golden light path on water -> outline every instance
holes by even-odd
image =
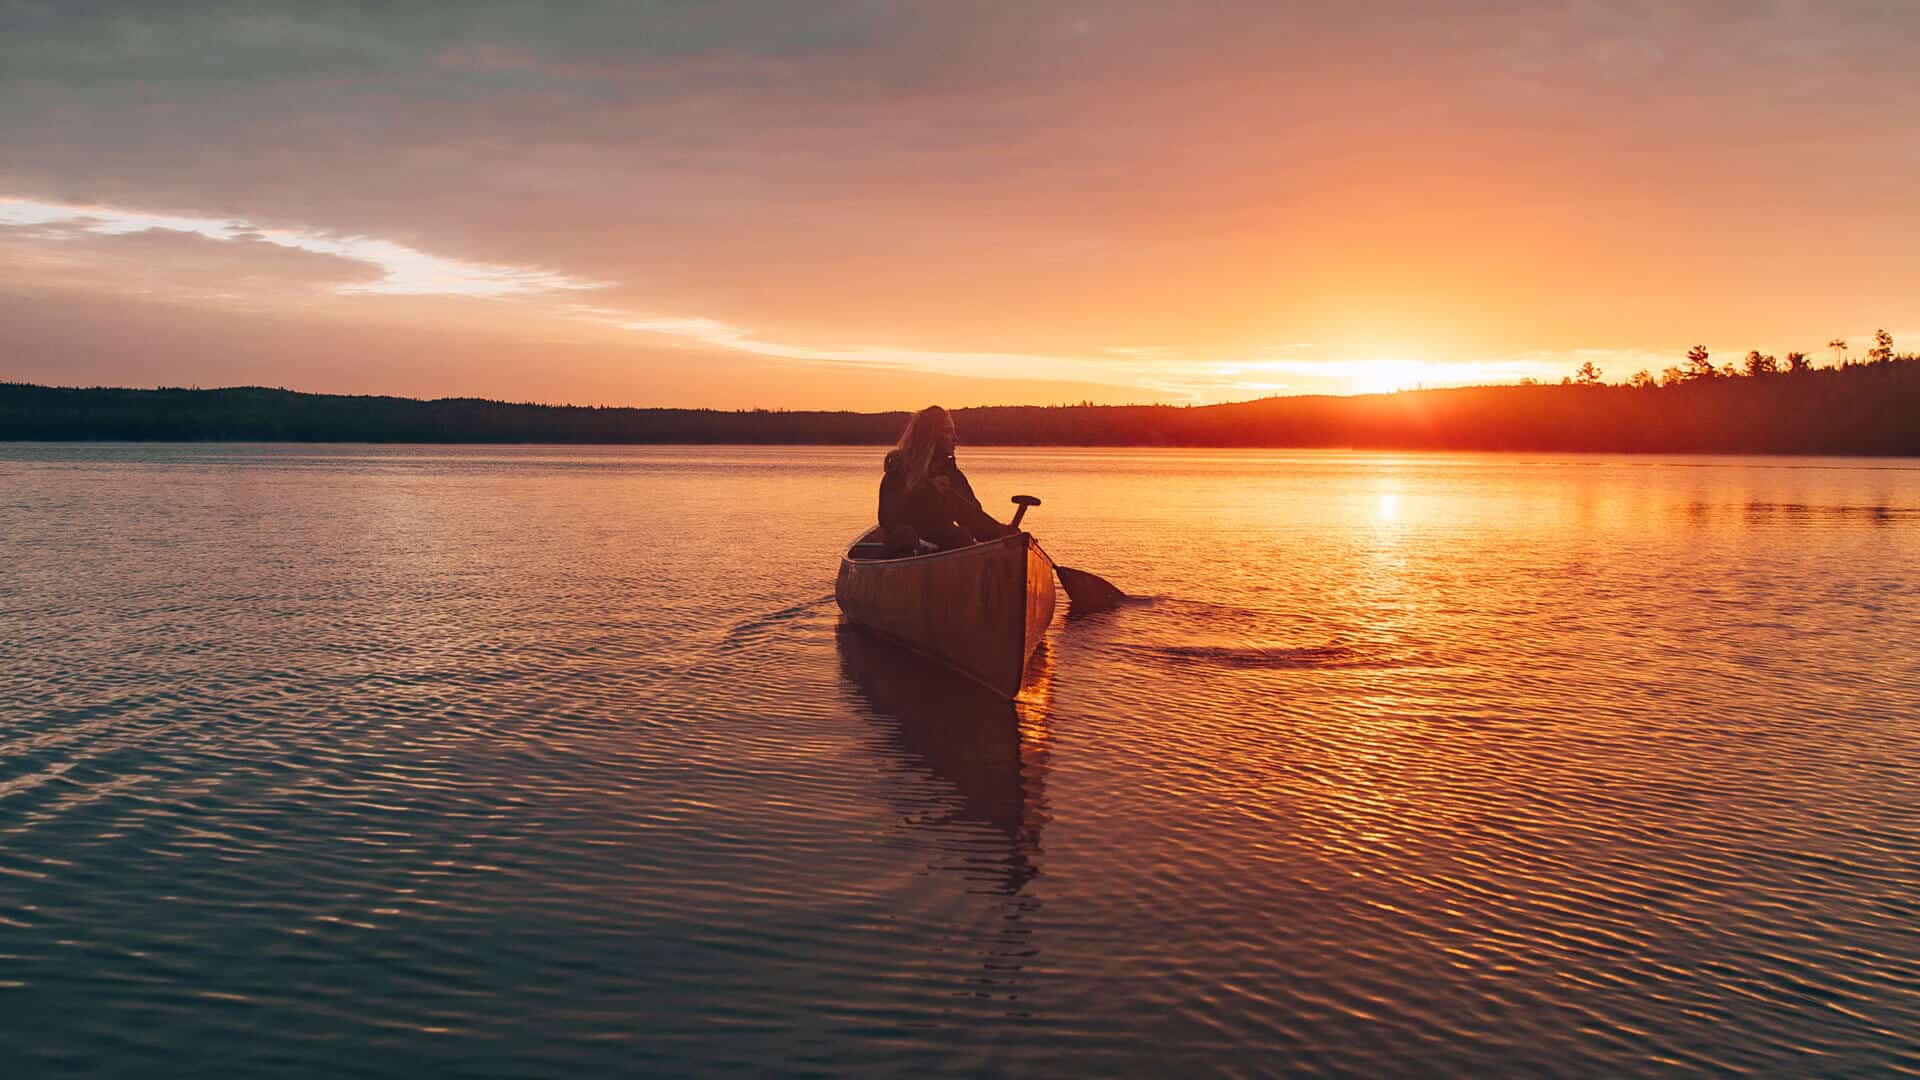
[[[874,449],[17,446],[0,447],[0,701],[0,1004],[28,1070],[523,1075],[684,1071],[1550,1073],[1916,1071],[1920,1010],[1920,658],[1920,470],[1915,461],[962,449],[972,483],[996,507],[1017,491],[1044,498],[1029,521],[1051,554],[1137,594],[1117,612],[1055,621],[1020,701],[1007,704],[840,624],[829,593],[838,552],[873,512]]]

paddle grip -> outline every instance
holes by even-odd
[[[1016,495],[1010,500],[1019,506],[1010,522],[1010,527],[1017,530],[1025,513],[1030,506],[1040,505],[1041,500],[1037,497],[1026,495]]]

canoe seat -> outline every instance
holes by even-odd
[[[855,544],[849,549],[849,557],[855,560],[878,560],[893,559],[916,555],[935,553],[941,550],[938,546],[921,539],[912,549],[900,549],[879,541],[862,541]]]

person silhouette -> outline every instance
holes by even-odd
[[[885,544],[891,556],[950,549],[1014,534],[1016,530],[987,514],[955,461],[956,430],[950,413],[939,406],[931,406],[913,414],[894,448],[886,456],[880,489],[878,514]]]

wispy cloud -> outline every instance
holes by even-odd
[[[545,269],[474,262],[435,255],[389,240],[299,228],[271,228],[238,219],[165,213],[106,206],[56,203],[15,197],[0,197],[0,226],[46,229],[56,227],[101,236],[127,235],[157,230],[191,234],[222,242],[261,243],[368,264],[382,272],[377,279],[334,285],[339,293],[495,297],[605,288],[605,282],[585,281]]]
[[[581,291],[618,288],[619,282],[590,280],[551,269],[455,259],[382,238],[300,226],[264,226],[246,219],[0,196],[0,229],[11,228],[30,242],[59,245],[79,236],[136,238],[174,235],[215,241],[216,252],[231,244],[236,261],[262,244],[287,251],[348,261],[367,270],[363,277],[324,283],[334,294],[436,296],[514,300],[516,316],[587,324],[634,337],[637,343],[691,350],[719,350],[761,358],[1002,380],[1109,383],[1119,375],[1157,401],[1212,402],[1283,393],[1372,393],[1414,388],[1510,383],[1526,378],[1555,381],[1585,361],[1594,361],[1616,380],[1643,366],[1657,371],[1661,358],[1645,351],[1584,348],[1472,359],[1390,354],[1335,340],[1277,341],[1225,351],[1170,342],[1147,345],[1091,342],[1084,351],[1022,351],[911,347],[879,342],[827,342],[767,336],[750,326],[704,315],[646,309],[643,298],[580,300]]]
[[[820,345],[766,340],[745,328],[712,318],[630,314],[604,307],[575,305],[578,312],[624,330],[667,337],[772,358],[911,369],[952,374],[1032,379],[1082,379],[1111,377],[1113,362],[1093,356],[957,350],[931,350],[883,344]]]
[[[1414,386],[1508,381],[1544,373],[1540,360],[1437,364],[1408,359],[1351,359],[1340,350],[1297,342],[1276,344],[1240,357],[1222,357],[1179,345],[1095,345],[1083,352],[1033,352],[908,347],[881,342],[824,342],[769,338],[749,327],[705,315],[664,313],[615,303],[580,302],[564,298],[617,283],[588,280],[550,269],[454,259],[386,239],[307,227],[269,226],[238,218],[0,196],[0,227],[21,230],[40,242],[56,245],[73,236],[128,237],[175,234],[202,238],[240,249],[265,244],[289,251],[346,260],[370,269],[367,278],[327,283],[333,293],[516,299],[527,313],[580,321],[642,337],[649,343],[722,350],[764,358],[1010,380],[1099,381],[1112,379],[1117,366],[1128,370],[1128,380],[1160,400],[1214,401],[1265,393],[1374,391]]]
[[[1223,358],[1173,346],[1113,346],[1097,348],[1086,355],[919,349],[877,344],[825,346],[763,340],[745,328],[709,318],[625,315],[616,309],[576,305],[576,311],[627,330],[775,358],[911,368],[928,371],[1020,378],[1111,378],[1117,359],[1140,386],[1162,399],[1205,401],[1285,393],[1372,393],[1414,388],[1512,383],[1524,378],[1552,379],[1573,369],[1563,358],[1545,354],[1469,361],[1434,361],[1409,357],[1346,357],[1338,347],[1325,349],[1319,358],[1308,354],[1317,347],[1309,343],[1289,343],[1240,358]],[[1580,350],[1582,354],[1616,355],[1608,350]]]

